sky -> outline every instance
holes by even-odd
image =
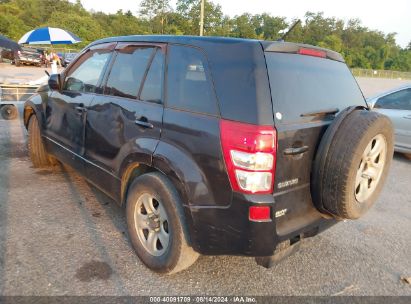
[[[387,33],[397,32],[396,41],[402,47],[406,47],[411,40],[411,0],[393,0],[389,1],[367,0],[346,0],[342,1],[324,0],[245,0],[213,0],[211,1],[222,6],[223,13],[232,17],[244,13],[258,14],[261,13],[268,13],[274,16],[280,16],[287,17],[288,22],[294,18],[303,18],[306,11],[319,12],[324,12],[324,17],[336,17],[346,21],[352,18],[357,18],[361,20],[364,26]],[[140,0],[117,0],[113,1],[89,0],[80,0],[84,7],[89,10],[102,11],[106,13],[114,13],[121,8],[124,11],[130,10],[134,14],[138,13]],[[175,6],[176,1],[171,0],[171,4]]]

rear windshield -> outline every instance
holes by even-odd
[[[345,63],[306,55],[266,52],[266,59],[273,102],[274,112],[278,112],[282,115],[276,115],[277,121],[280,116],[282,123],[292,123],[304,120],[312,120],[314,117],[309,117],[303,118],[302,115],[309,113],[327,110],[336,108],[340,111],[349,106],[354,105],[366,105],[361,92],[354,78]]]

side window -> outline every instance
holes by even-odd
[[[170,45],[169,49],[168,58],[167,81],[167,106],[174,108],[183,109],[191,111],[209,114],[218,114],[215,96],[213,92],[205,56],[197,49],[190,47]]]
[[[110,95],[136,99],[138,92],[154,48],[143,47],[145,48],[129,46],[118,51],[106,83],[105,94]]]
[[[64,90],[69,91],[84,92],[88,92],[95,93],[100,79],[102,76],[105,67],[110,57],[111,53],[106,51],[102,52],[96,52],[90,51],[82,56],[76,64],[74,68],[70,70],[66,78],[64,86]]]
[[[164,56],[161,50],[157,49],[156,53],[146,77],[140,96],[140,100],[149,101],[158,103],[162,103],[162,89],[163,85],[164,63]]]
[[[375,105],[375,108],[391,109],[406,110],[411,110],[411,89],[405,89],[385,96],[378,99]]]

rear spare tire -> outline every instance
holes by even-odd
[[[382,188],[388,172],[393,155],[393,127],[388,117],[365,109],[358,109],[348,108],[339,114],[333,123],[329,126],[322,139],[316,155],[313,167],[311,188],[314,203],[321,212],[330,214],[338,218],[347,219],[356,219],[365,214],[374,203]]]

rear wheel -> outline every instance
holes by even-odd
[[[127,196],[127,204],[126,211],[128,230],[131,242],[137,254],[144,264],[151,269],[157,272],[171,274],[184,270],[193,264],[197,259],[199,254],[190,247],[187,241],[187,236],[181,202],[177,193],[173,186],[167,178],[158,173],[147,173],[135,179],[130,186]]]
[[[18,111],[16,106],[12,105],[3,105],[0,110],[2,118],[6,120],[11,120],[16,119],[18,115]]]
[[[39,168],[44,167],[48,167],[57,164],[57,160],[53,157],[47,153],[44,144],[42,140],[38,123],[36,116],[32,115],[29,120],[28,129],[28,147],[29,155],[34,167]]]

